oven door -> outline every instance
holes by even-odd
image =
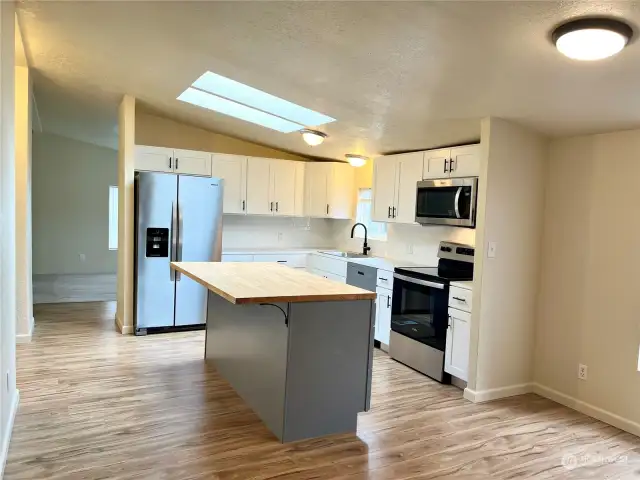
[[[449,286],[440,282],[423,280],[395,273],[394,278],[391,324],[392,331],[443,352],[445,351],[446,337],[448,322],[448,306]]]
[[[478,177],[471,177],[467,178],[426,180],[417,183],[416,214],[416,222],[422,224],[432,224],[475,227],[477,188]]]

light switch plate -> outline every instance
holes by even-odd
[[[496,256],[497,247],[497,243],[495,242],[489,242],[488,244],[487,257],[490,258],[495,258]]]

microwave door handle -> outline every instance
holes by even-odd
[[[461,217],[459,209],[459,204],[460,198],[462,191],[462,187],[458,187],[458,188],[455,195],[454,202],[454,207],[457,220],[458,219],[462,218]]]

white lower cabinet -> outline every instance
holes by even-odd
[[[444,371],[462,380],[467,381],[468,377],[468,371],[470,340],[470,323],[471,313],[453,308],[448,309],[449,320],[446,342]]]
[[[388,346],[390,339],[392,306],[392,290],[386,288],[378,287],[376,289],[376,307],[375,326],[374,339]]]

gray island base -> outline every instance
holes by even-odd
[[[332,434],[356,432],[358,413],[368,410],[370,405],[372,370],[374,302],[370,299],[354,300],[255,303],[235,304],[210,290],[208,297],[205,356],[282,443]]]

